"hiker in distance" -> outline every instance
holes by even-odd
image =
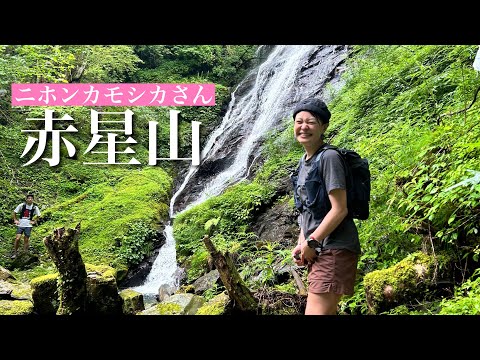
[[[348,216],[346,182],[346,166],[341,155],[324,142],[324,134],[329,124],[331,114],[326,105],[321,99],[309,98],[298,103],[293,113],[294,123],[294,137],[304,147],[305,153],[300,161],[298,170],[291,175],[293,185],[295,205],[300,213],[298,220],[301,229],[296,246],[292,251],[292,257],[297,265],[308,265],[308,294],[305,315],[335,315],[341,295],[353,295],[360,245],[357,229],[352,217]]]
[[[22,234],[24,235],[24,251],[27,252],[29,248],[29,240],[31,235],[32,227],[38,221],[33,219],[36,214],[39,218],[41,214],[37,205],[33,203],[34,198],[34,194],[27,194],[25,202],[18,205],[13,212],[12,216],[15,224],[17,228],[14,246],[14,252],[11,258],[16,258],[19,244]],[[20,214],[19,219],[17,219],[17,214]]]

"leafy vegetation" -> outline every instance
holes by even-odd
[[[339,90],[331,89],[332,100],[329,107],[333,115],[327,135],[327,141],[335,145],[354,149],[370,160],[372,177],[371,214],[369,220],[357,222],[361,240],[362,254],[359,263],[359,275],[355,295],[342,301],[340,305],[341,312],[363,314],[367,311],[362,275],[378,269],[387,269],[420,249],[434,255],[443,251],[457,261],[456,268],[463,269],[460,278],[467,278],[478,265],[480,242],[478,234],[480,219],[480,182],[478,178],[478,168],[480,130],[478,123],[480,108],[476,99],[480,86],[480,75],[471,67],[478,46],[354,46],[347,62],[347,70],[344,74],[345,85]],[[244,182],[182,214],[174,225],[180,253],[186,256],[201,250],[202,225],[210,219],[221,217],[217,235],[238,245],[237,263],[247,281],[260,280],[260,284],[268,283],[270,266],[288,260],[290,255],[288,251],[276,253],[274,262],[254,244],[256,236],[249,231],[257,212],[274,203],[276,180],[284,178],[295,165],[303,151],[292,138],[291,122],[284,131],[274,133],[265,147],[266,161],[251,183]],[[451,303],[435,301],[436,313]],[[254,207],[250,199],[260,192],[265,195],[258,197]],[[233,227],[231,217],[234,213],[237,217]],[[452,281],[459,280],[458,270]],[[270,179],[274,187],[268,192]]]
[[[44,107],[10,107],[10,83],[47,82],[57,83],[80,82],[133,82],[137,81],[193,83],[216,83],[216,105],[212,107],[177,107],[181,112],[179,127],[179,155],[189,157],[191,149],[191,121],[201,121],[201,143],[220,120],[230,92],[229,88],[243,75],[253,58],[256,46],[202,46],[150,46],[98,45],[79,46],[53,45],[0,45],[0,175],[0,185],[3,201],[0,207],[4,215],[0,220],[0,264],[4,264],[12,249],[15,230],[11,218],[12,211],[25,197],[26,193],[33,192],[43,216],[41,224],[33,230],[31,242],[32,251],[40,255],[41,265],[27,271],[15,271],[20,278],[27,279],[54,271],[41,241],[44,236],[51,233],[54,227],[74,226],[81,221],[80,249],[85,261],[95,264],[109,264],[121,269],[138,265],[153,249],[157,237],[156,233],[168,216],[168,205],[174,177],[180,167],[186,166],[180,162],[160,162],[154,167],[148,167],[148,121],[159,122],[157,138],[158,157],[169,157],[169,107],[130,107],[134,113],[132,137],[138,142],[131,147],[136,154],[118,154],[117,162],[127,162],[134,156],[143,165],[87,165],[83,162],[105,162],[104,154],[84,153],[92,138],[90,131],[90,109],[85,107],[52,107],[56,120],[68,114],[75,120],[67,125],[74,125],[78,132],[64,135],[76,148],[76,154],[70,159],[62,145],[60,164],[51,168],[46,161],[39,160],[28,166],[23,166],[33,154],[20,158],[26,143],[25,129],[42,129],[42,122],[25,121],[29,118],[45,118]],[[103,112],[126,111],[122,107],[94,108]],[[57,128],[65,128],[68,122],[59,120],[54,123]],[[51,147],[48,143],[42,157],[51,157]],[[156,76],[147,78],[147,71]],[[94,150],[103,150],[100,145]]]
[[[479,104],[480,74],[471,68],[478,46],[353,46],[344,75],[345,85],[338,90],[330,88],[332,117],[326,140],[335,145],[354,149],[369,160],[372,176],[371,214],[369,220],[357,222],[362,248],[355,294],[340,303],[340,313],[367,314],[363,277],[372,271],[391,268],[413,253],[422,251],[434,256],[443,253],[455,261],[452,279],[456,286],[453,298],[429,300],[417,308],[403,304],[388,312],[392,314],[478,314],[478,294],[480,187],[478,158],[480,150]],[[81,220],[82,228],[81,250],[88,263],[113,265],[118,268],[137,264],[152,251],[156,231],[167,216],[167,206],[173,182],[181,164],[163,163],[155,167],[77,166],[94,155],[82,153],[91,140],[88,108],[55,108],[59,118],[66,112],[74,118],[78,133],[69,138],[78,150],[72,159],[63,151],[61,164],[51,168],[43,160],[23,168],[24,159],[19,159],[27,140],[21,129],[38,125],[26,123],[25,118],[44,116],[41,108],[10,108],[9,85],[13,82],[211,82],[216,84],[217,106],[206,108],[181,108],[180,154],[188,154],[191,146],[190,120],[202,121],[201,142],[218,123],[233,87],[244,74],[254,57],[256,47],[239,45],[193,46],[162,45],[154,46],[36,46],[0,46],[0,191],[4,200],[0,206],[4,215],[0,220],[0,265],[10,251],[15,231],[11,224],[11,210],[32,190],[46,220],[33,232],[32,249],[41,255],[41,265],[26,272],[14,271],[17,278],[22,279],[53,272],[40,239],[57,226],[73,226]],[[259,214],[272,205],[285,204],[293,210],[291,195],[280,190],[304,151],[291,136],[293,124],[286,118],[284,130],[273,132],[264,146],[263,158],[256,166],[255,178],[232,186],[224,193],[178,215],[174,223],[178,259],[187,269],[187,282],[191,283],[208,270],[208,255],[202,243],[206,224],[217,223],[210,237],[219,250],[230,252],[242,276],[252,290],[268,287],[287,293],[296,292],[292,281],[278,283],[275,275],[278,268],[290,262],[290,249],[285,243],[260,241],[252,229]],[[158,145],[160,156],[168,155],[168,108],[133,107],[136,158],[145,165],[148,154],[148,121],[159,121]],[[214,287],[204,295],[210,299],[223,289]]]

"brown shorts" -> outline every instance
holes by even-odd
[[[309,292],[314,293],[324,293],[333,292],[337,294],[353,295],[355,282],[358,259],[358,255],[351,251],[344,249],[329,249],[321,252],[314,263],[309,266],[308,282],[309,288]]]

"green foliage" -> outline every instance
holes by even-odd
[[[43,221],[32,233],[32,245],[38,252],[45,253],[41,238],[52,233],[52,229],[60,227],[73,227],[80,222],[81,228],[79,246],[84,261],[96,264],[106,264],[117,267],[137,264],[143,257],[151,252],[154,232],[159,226],[160,220],[168,215],[168,199],[171,187],[171,178],[162,170],[158,168],[146,168],[142,170],[126,172],[120,178],[94,185],[83,193],[46,209],[42,214]],[[8,251],[11,244],[3,251]],[[10,236],[13,240],[13,231]]]
[[[366,299],[366,295],[364,286],[363,279],[356,281],[354,288],[354,295],[347,297],[342,297],[339,303],[339,313],[342,314],[360,315],[364,315],[368,313],[368,309]]]
[[[269,285],[272,286],[275,282],[275,268],[278,268],[280,265],[291,264],[291,256],[290,249],[285,249],[275,242],[266,242],[255,246],[249,251],[244,251],[239,259],[241,263],[240,274],[243,278],[247,280],[247,285],[253,289],[258,289],[265,285]]]
[[[68,73],[74,68],[75,58],[73,54],[65,50],[62,46],[54,45],[20,45],[11,46],[0,46],[0,88],[5,88],[12,83],[30,82],[35,83],[41,82],[62,83],[68,82]]]
[[[128,265],[137,265],[147,256],[151,255],[153,248],[153,240],[156,234],[156,231],[143,221],[132,224],[127,232],[123,237],[121,243],[121,248],[119,254],[119,258]]]
[[[480,268],[477,268],[470,278],[454,290],[455,292],[453,299],[443,299],[440,304],[441,308],[439,314],[444,315],[476,315],[480,314]]]
[[[135,55],[131,46],[117,45],[68,46],[50,45],[11,45],[9,46],[0,46],[0,87],[7,87],[11,82],[19,83],[23,82],[40,83],[66,83],[74,80],[84,82],[121,82],[133,74],[141,60]]]
[[[211,300],[216,296],[223,292],[225,289],[223,286],[219,285],[216,283],[214,283],[212,287],[206,290],[205,291],[202,296],[204,297],[206,301],[210,301]]]
[[[247,45],[151,45],[146,46],[142,45],[136,47],[135,51],[140,58],[144,61],[144,70],[139,73],[140,78],[152,80],[155,82],[177,82],[184,77],[200,74],[205,77],[211,82],[222,83],[227,86],[231,86],[237,83],[244,75],[246,70],[251,64],[257,46]]]
[[[216,218],[221,218],[218,224],[218,233],[223,235],[230,242],[239,241],[239,238],[243,239],[249,236],[246,232],[248,222],[252,220],[255,213],[266,202],[273,196],[275,190],[270,187],[263,186],[255,182],[249,183],[245,181],[235,185],[228,189],[220,196],[210,198],[201,204],[179,214],[176,218],[174,224],[174,234],[176,241],[177,249],[179,256],[187,256],[192,254],[198,249],[203,247],[201,240],[205,232],[205,224],[210,220]]]
[[[189,262],[187,268],[187,282],[190,283],[194,281],[198,278],[206,273],[208,265],[207,261],[208,257],[208,252],[204,249],[199,249],[189,258]]]
[[[342,146],[353,148],[370,160],[372,180],[371,218],[367,221],[358,224],[363,253],[359,266],[368,271],[374,268],[386,268],[433,239],[435,246],[444,244],[457,245],[473,244],[478,241],[475,231],[479,219],[478,206],[478,188],[460,187],[446,191],[451,186],[465,179],[466,169],[477,170],[479,128],[476,121],[480,109],[476,103],[467,111],[451,116],[445,114],[463,109],[473,100],[473,94],[480,85],[478,75],[471,67],[476,47],[468,46],[357,46],[348,63],[349,70],[345,74],[346,84],[336,95],[329,107],[333,115],[329,129],[332,134],[329,141]]]

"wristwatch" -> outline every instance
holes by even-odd
[[[311,235],[310,235],[307,241],[308,248],[309,247],[315,249],[320,247],[320,243]]]

